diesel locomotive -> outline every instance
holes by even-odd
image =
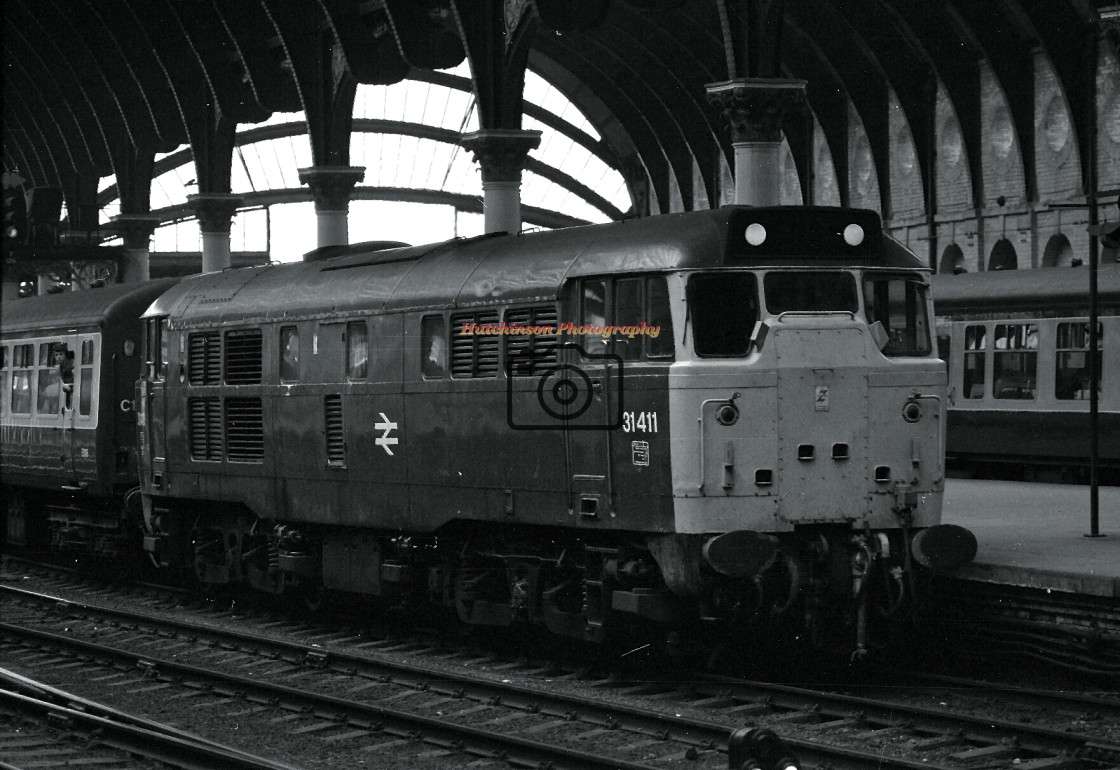
[[[502,627],[529,622],[570,637],[597,642],[619,627],[774,629],[860,651],[915,600],[922,570],[952,570],[976,553],[969,531],[940,523],[946,432],[946,367],[937,357],[926,267],[883,230],[876,212],[828,207],[723,208],[554,231],[486,236],[417,247],[386,243],[329,247],[309,253],[302,262],[191,276],[157,293],[144,313],[139,376],[134,398],[140,502],[121,513],[152,564],[185,572],[203,586],[242,585],[315,603],[327,592],[447,606],[465,624]],[[17,331],[4,327],[4,350],[24,345]]]

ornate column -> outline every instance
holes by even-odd
[[[314,198],[317,221],[317,246],[344,245],[349,242],[347,221],[350,196],[354,186],[364,178],[365,167],[335,166],[317,166],[298,170],[300,182],[308,185]]]
[[[478,131],[463,136],[460,142],[463,147],[472,153],[481,170],[483,189],[484,228],[487,233],[498,232],[518,233],[521,229],[520,185],[522,172],[529,151],[540,145],[541,131],[509,129],[491,129]]]
[[[227,193],[200,193],[188,195],[188,203],[194,210],[199,223],[202,245],[202,259],[201,272],[205,273],[223,270],[231,266],[230,230],[232,218],[243,200],[241,196]]]
[[[706,85],[708,101],[720,107],[731,134],[734,153],[735,203],[756,206],[777,205],[781,202],[780,153],[783,119],[790,108],[804,101],[806,81],[774,78],[750,78]]]
[[[150,239],[155,230],[161,223],[161,217],[153,214],[121,214],[111,218],[111,228],[123,237],[125,256],[120,279],[120,283],[138,283],[149,279]]]

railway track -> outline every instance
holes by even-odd
[[[527,756],[527,762],[551,762],[557,767],[596,767],[588,756],[557,754],[543,760],[543,745],[573,740],[580,752],[593,740],[597,759],[612,767],[671,766],[681,761],[698,768],[727,767],[726,743],[731,730],[744,725],[767,726],[781,734],[810,768],[947,768],[984,767],[1066,769],[1120,766],[1120,745],[1093,724],[1050,727],[901,704],[894,700],[722,678],[686,681],[585,678],[578,673],[530,663],[502,663],[489,656],[469,657],[455,650],[440,653],[420,645],[307,630],[305,642],[202,626],[203,621],[113,610],[4,587],[5,616],[23,616],[4,628],[5,644],[38,655],[114,660],[116,677],[159,680],[154,686],[193,687],[196,698],[208,677],[223,676],[208,687],[239,709],[279,708],[307,718],[309,733],[352,734],[348,742],[388,733],[403,741],[478,757]],[[505,745],[492,736],[483,740],[471,731],[495,725],[515,726],[513,736],[533,736],[537,746]],[[453,734],[456,718],[470,729]],[[1106,717],[1120,721],[1120,706]],[[1074,707],[1086,711],[1084,699]]]
[[[1120,686],[1120,602],[1110,597],[1080,596],[1037,589],[945,579],[937,582],[936,602],[925,614],[930,632],[944,639],[944,650],[958,659],[980,661],[1011,659],[1041,663],[1092,676],[1116,689]]]
[[[289,765],[267,760],[184,732],[168,725],[133,716],[13,673],[0,668],[0,754],[4,768],[95,766],[101,768],[164,768],[182,770],[209,770],[220,767],[230,770],[295,770]]]

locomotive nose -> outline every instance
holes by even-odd
[[[911,547],[914,558],[923,566],[938,572],[946,572],[951,571],[974,559],[977,552],[977,538],[968,530],[959,526],[947,524],[941,524],[920,531],[914,538]]]

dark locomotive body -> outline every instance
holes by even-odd
[[[970,557],[970,535],[939,524],[943,474],[945,370],[932,347],[932,313],[920,261],[882,233],[874,212],[816,208],[730,208],[599,226],[404,248],[336,247],[311,254],[308,262],[189,277],[159,298],[145,315],[147,365],[138,387],[146,550],[163,566],[185,566],[203,584],[245,583],[275,593],[293,591],[315,601],[324,590],[428,600],[452,606],[467,623],[502,626],[524,619],[579,638],[599,639],[615,624],[640,620],[676,627],[703,621],[771,624],[778,615],[822,638],[838,631],[862,648],[871,618],[898,612],[912,593],[915,562],[948,568]]]
[[[934,278],[939,349],[950,366],[948,456],[953,463],[981,472],[992,470],[1017,477],[1086,479],[1090,456],[1089,289],[1088,268],[1076,267],[943,276]],[[1120,264],[1102,264],[1098,277],[1099,466],[1104,480],[1120,484]]]
[[[136,419],[133,404],[135,382],[140,374],[141,313],[173,282],[158,281],[139,285],[117,286],[5,302],[0,319],[0,394],[0,427],[3,449],[0,468],[6,503],[5,535],[9,543],[28,546],[45,546],[48,536],[56,548],[107,554],[121,553],[131,539],[133,554],[138,544],[137,519],[129,527],[122,503],[126,491],[137,487]]]

